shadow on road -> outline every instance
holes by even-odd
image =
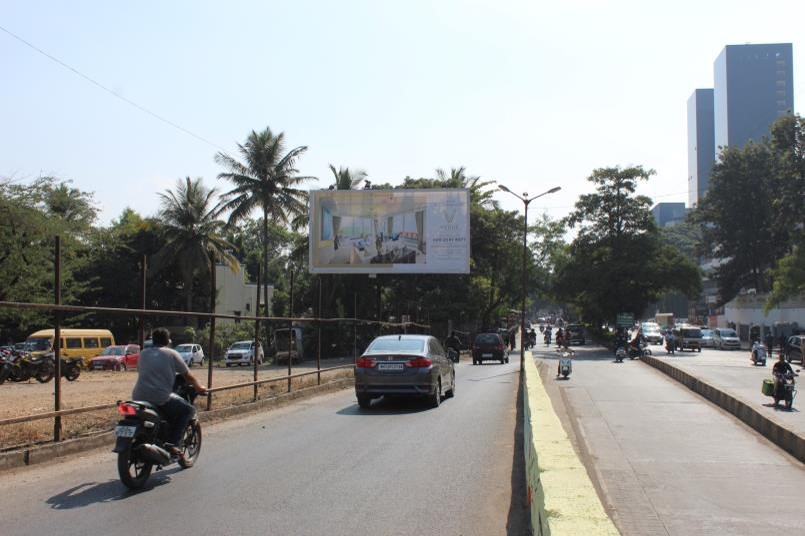
[[[355,404],[335,412],[340,415],[357,416],[397,415],[417,413],[429,410],[428,402],[424,398],[408,397],[392,397],[384,396],[379,399],[373,400],[370,408],[364,409]],[[444,403],[450,403],[449,398],[441,402]]]
[[[527,495],[526,472],[524,456],[524,414],[523,407],[524,403],[522,385],[518,381],[516,423],[514,434],[514,443],[511,478],[511,499],[507,521],[507,536],[518,536],[530,534],[529,506],[527,502]]]
[[[81,484],[49,498],[45,501],[52,509],[63,510],[78,508],[100,503],[107,503],[126,499],[170,482],[172,474],[182,470],[178,468],[160,471],[152,475],[147,484],[143,489],[136,491],[129,490],[118,479],[100,483],[93,482]]]

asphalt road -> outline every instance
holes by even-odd
[[[697,535],[706,534],[757,535],[779,530],[781,534],[805,534],[802,511],[805,506],[805,467],[747,426],[660,372],[638,361],[615,363],[611,354],[602,348],[574,347],[577,353],[571,378],[565,381],[555,379],[556,353],[539,344],[534,354],[545,372],[548,387],[558,411],[572,428],[583,458],[602,495],[605,506],[623,535]]]
[[[527,534],[521,429],[517,427],[518,409],[519,359],[505,365],[472,366],[465,355],[457,370],[456,396],[434,410],[419,402],[379,400],[369,411],[359,410],[352,389],[297,402],[274,411],[205,428],[202,454],[196,467],[184,471],[173,468],[154,474],[149,489],[131,494],[118,481],[113,453],[97,452],[62,463],[2,475],[4,493],[0,502],[0,531],[4,536],[57,534],[61,535],[224,534],[353,535],[437,534],[470,535]]]

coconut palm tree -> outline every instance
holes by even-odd
[[[209,189],[204,186],[200,177],[194,180],[188,177],[177,181],[175,188],[158,194],[161,200],[159,217],[162,222],[167,243],[154,257],[153,268],[158,271],[172,261],[176,263],[183,282],[187,311],[192,310],[193,280],[196,273],[210,271],[210,255],[221,261],[235,271],[239,271],[240,264],[233,254],[235,247],[224,238],[225,223],[218,218],[222,211],[220,204],[213,204],[217,193],[215,188]]]
[[[252,131],[244,144],[238,144],[239,152],[243,158],[242,162],[223,152],[216,153],[215,161],[228,170],[217,175],[219,179],[227,179],[233,183],[234,187],[222,196],[224,202],[222,208],[230,211],[229,222],[233,224],[247,217],[257,208],[262,212],[263,278],[268,273],[269,247],[268,226],[269,218],[286,225],[306,212],[308,195],[307,191],[297,188],[306,180],[318,180],[314,177],[299,175],[295,165],[298,158],[307,150],[307,146],[300,146],[285,152],[284,133],[275,134],[267,127],[261,132]],[[264,286],[264,301],[268,304],[268,288]]]
[[[358,170],[352,171],[348,168],[339,167],[338,170],[330,163],[329,167],[335,179],[335,189],[340,190],[349,190],[356,189],[364,179],[365,181],[368,175],[366,171],[362,170]]]
[[[471,203],[478,206],[482,206],[486,208],[496,208],[497,204],[493,198],[494,190],[485,190],[484,188],[495,184],[495,180],[484,181],[478,176],[467,176],[465,167],[462,166],[458,168],[451,168],[449,175],[444,169],[437,168],[435,172],[438,179],[445,182],[452,188],[466,188],[470,190]]]

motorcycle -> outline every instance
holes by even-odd
[[[29,381],[32,377],[41,383],[47,383],[55,376],[55,365],[53,359],[47,355],[37,356],[33,356],[29,353],[23,352],[13,352],[10,358],[6,358],[0,370],[0,385],[6,380],[17,382]]]
[[[773,394],[775,408],[777,406],[780,400],[783,400],[786,408],[790,410],[797,392],[795,388],[796,380],[793,378],[799,375],[795,373],[787,372],[786,373],[774,375],[780,381],[778,389]]]
[[[767,359],[767,348],[763,343],[759,343],[754,345],[751,351],[751,360],[754,365],[758,365],[765,366]]]
[[[673,335],[667,335],[665,338],[665,345],[666,353],[670,355],[675,355],[675,340]]]
[[[166,434],[170,426],[169,422],[160,415],[157,407],[149,403],[141,401],[120,401],[118,405],[118,413],[123,417],[118,423],[115,429],[116,445],[113,451],[118,454],[117,462],[118,472],[122,483],[130,489],[140,489],[145,485],[154,467],[158,470],[177,462],[183,468],[190,468],[199,457],[202,441],[201,426],[195,414],[184,432],[178,448],[185,454],[185,461],[167,451]],[[183,377],[178,376],[174,386],[174,392],[191,404],[197,396],[195,389],[185,381]]]
[[[561,375],[564,379],[568,379],[572,371],[572,352],[565,351],[560,358],[558,368],[559,375]]]
[[[615,351],[615,359],[617,363],[622,363],[626,357],[627,353],[625,348],[623,344],[619,345],[618,345]]]

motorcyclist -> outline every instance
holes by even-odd
[[[457,335],[455,330],[450,333],[452,334],[445,340],[445,345],[447,349],[454,349],[459,355],[461,351],[461,341]]]
[[[138,378],[132,393],[132,399],[147,401],[157,406],[160,413],[171,423],[167,436],[168,450],[184,463],[189,463],[178,446],[184,431],[195,413],[195,408],[172,391],[177,374],[183,376],[186,381],[192,385],[199,394],[206,394],[206,389],[189,370],[179,353],[168,347],[170,343],[170,332],[165,328],[157,328],[152,331],[153,346],[142,350],[138,362]]]
[[[642,329],[638,329],[633,338],[629,344],[631,350],[638,355],[642,354],[641,348],[646,345],[646,339],[642,332]]]
[[[613,351],[616,352],[618,348],[626,348],[627,341],[624,333],[620,328],[616,334],[614,346]]]
[[[565,333],[561,327],[558,330],[556,337],[556,342],[558,347],[562,347],[564,345],[564,341]]]
[[[787,373],[794,374],[794,372],[791,366],[786,360],[784,355],[780,355],[778,361],[773,365],[772,372],[774,379],[774,395],[775,401],[779,400],[778,391],[782,386],[783,382],[783,375]]]
[[[544,342],[546,346],[550,346],[551,342],[552,335],[552,331],[549,327],[544,330]]]

